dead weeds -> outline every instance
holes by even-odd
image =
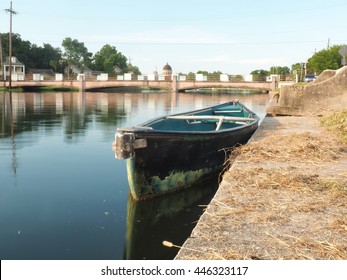
[[[243,242],[245,236],[253,241],[246,245],[233,244],[233,254],[239,253],[245,259],[308,259],[347,259],[347,179],[331,181],[321,177],[317,174],[308,172],[299,168],[292,167],[284,168],[242,168],[239,163],[233,171],[225,174],[223,189],[223,197],[217,197],[212,201],[211,216],[218,217],[229,215],[230,220],[224,219],[222,224],[230,225],[236,240]],[[253,251],[248,247],[251,244],[259,249]],[[226,259],[228,257],[220,252]],[[261,232],[263,237],[258,237]]]
[[[204,230],[195,232],[191,241],[196,238],[200,241],[194,247],[202,248],[200,254],[193,253],[185,255],[185,259],[215,259],[219,256],[224,259],[347,259],[347,181],[335,182],[328,182],[314,174],[305,174],[298,170],[280,168],[268,170],[261,168],[252,170],[238,169],[227,176],[221,185],[223,196],[216,196],[206,210],[204,216],[201,220]],[[208,247],[214,249],[208,253],[203,249]]]
[[[320,119],[321,124],[334,133],[339,136],[342,142],[347,143],[347,110],[341,112],[335,113],[329,116],[324,117]]]
[[[233,153],[235,157],[228,162],[233,167],[224,174],[218,191],[199,221],[200,226],[194,230],[187,246],[201,249],[201,253],[183,253],[183,259],[320,259],[331,260],[342,259],[347,260],[347,176],[346,145],[328,132],[278,133],[272,136],[271,131],[267,135],[246,145],[236,148]],[[211,252],[202,252],[207,248],[213,248]]]
[[[319,162],[334,161],[338,159],[344,150],[343,144],[337,142],[333,137],[326,137],[325,135],[323,140],[321,136],[314,135],[308,132],[302,133],[287,135],[270,135],[258,141],[254,141],[246,145],[236,148],[233,153],[237,156],[241,156],[249,161],[258,162],[270,159],[284,162],[290,160],[294,162],[304,162],[311,161],[319,163]]]

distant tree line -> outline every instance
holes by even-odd
[[[275,75],[279,75],[283,79],[290,76],[295,73],[299,75],[299,79],[303,79],[305,73],[310,74],[314,74],[318,75],[327,69],[335,70],[341,67],[341,61],[342,57],[340,56],[339,51],[342,46],[340,45],[335,45],[327,49],[322,50],[317,52],[310,57],[306,63],[297,63],[293,64],[290,69],[288,66],[271,66],[269,70],[261,69],[254,70],[249,74],[253,74],[253,81],[265,81],[267,76],[274,74]],[[210,72],[202,70],[198,70],[196,74],[202,74],[207,77],[208,80],[211,81],[215,79],[219,80],[219,75],[223,73],[219,71]],[[240,75],[229,76],[231,81],[242,81],[243,77]],[[191,72],[187,74],[187,80],[195,80],[195,73]]]
[[[40,46],[33,44],[29,41],[23,40],[20,35],[16,33],[12,35],[12,54],[25,64],[26,69],[51,69],[58,73],[63,73],[73,65],[82,70],[88,68],[92,70],[102,71],[111,75],[115,75],[117,71],[122,73],[131,72],[137,75],[141,74],[139,68],[129,63],[126,57],[113,46],[106,44],[99,51],[94,54],[88,51],[84,43],[69,37],[65,38],[62,43],[62,48],[56,48],[47,43]],[[303,73],[312,74],[319,74],[327,69],[337,70],[341,65],[341,57],[339,53],[341,45],[335,45],[327,49],[325,49],[315,53],[306,63],[294,63],[291,68],[284,66],[272,66],[269,70],[259,69],[251,72],[255,80],[265,80],[267,75],[276,74],[285,76],[292,74],[295,70],[301,77]],[[2,62],[8,56],[9,50],[9,33],[0,33],[1,39],[1,46],[0,53]],[[209,81],[223,73],[219,71],[209,72],[201,70],[196,73],[207,75]],[[193,77],[195,73],[188,73],[187,78]],[[234,79],[241,79],[235,75]]]
[[[314,74],[318,75],[327,69],[335,70],[341,67],[341,58],[339,51],[342,46],[340,45],[334,45],[328,49],[324,49],[314,54],[310,57],[306,63],[296,63],[292,65],[291,69],[286,66],[274,66],[267,70],[262,69],[258,70],[253,70],[251,73],[255,80],[265,80],[268,75],[274,74],[281,75],[285,76],[293,73],[297,73],[302,78],[304,77],[304,73],[310,74]]]
[[[129,72],[139,75],[141,74],[139,68],[128,63],[127,58],[113,46],[106,44],[99,51],[94,54],[88,51],[88,50],[84,43],[72,38],[65,38],[62,43],[62,48],[56,48],[46,43],[41,46],[33,44],[29,41],[23,40],[20,35],[15,33],[16,34],[12,34],[12,55],[17,57],[26,67],[26,69],[51,69],[58,73],[62,73],[73,65],[83,70],[87,68],[104,72],[114,76],[116,70],[124,73]],[[4,62],[9,52],[9,33],[1,33],[1,60]]]

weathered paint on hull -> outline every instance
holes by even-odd
[[[181,189],[187,188],[198,182],[202,179],[214,173],[212,168],[203,168],[198,170],[182,171],[173,171],[167,176],[162,179],[157,175],[155,175],[150,178],[146,178],[141,170],[134,168],[135,163],[135,159],[127,159],[127,166],[128,180],[131,193],[134,199],[138,200],[142,199],[146,199],[157,196],[162,195],[166,193],[175,191]],[[216,171],[220,169],[218,168]]]
[[[198,135],[194,136],[178,135],[174,135],[163,137],[156,135],[150,137],[147,133],[147,148],[137,150],[135,158],[127,159],[127,167],[128,179],[131,193],[135,200],[139,200],[146,199],[192,186],[194,184],[222,170],[226,157],[225,149],[228,149],[236,145],[246,143],[256,129],[258,124],[230,132],[222,133],[217,137],[214,135]],[[141,134],[136,137],[142,138]]]

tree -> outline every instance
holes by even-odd
[[[187,80],[195,80],[196,77],[195,73],[191,72],[190,71],[187,75]]]
[[[281,75],[290,74],[290,68],[286,66],[282,67],[283,66],[275,66],[271,67],[269,72],[271,73],[269,74],[274,74]]]
[[[133,66],[132,64],[128,64],[127,67],[127,71],[130,72],[131,72],[136,75],[141,75],[141,72],[137,66]]]
[[[60,71],[61,69],[60,65],[61,59],[61,50],[58,48],[54,48],[49,44],[44,44],[43,47],[40,47],[27,41],[22,40],[20,34],[12,34],[12,43],[13,49],[12,54],[18,58],[26,67],[26,71],[32,68],[45,69],[52,69],[55,71]],[[3,57],[3,61],[8,56],[8,52],[9,44],[8,45],[9,33],[4,33],[6,34],[1,34]]]
[[[196,72],[198,73],[196,74],[203,74],[204,76],[208,76],[209,72],[208,71],[200,70]]]
[[[71,65],[75,65],[83,69],[83,68],[90,67],[91,65],[91,61],[92,53],[88,52],[88,50],[85,46],[83,42],[79,42],[79,41],[75,39],[73,40],[69,37],[68,37],[63,40],[62,45],[65,51],[63,54],[63,58],[67,60],[68,66],[68,78],[70,78],[69,75],[70,67]]]
[[[253,74],[253,80],[256,81],[264,81],[266,80],[266,76],[270,75],[269,74],[269,71],[262,69],[258,70],[255,70],[250,73],[252,76]]]
[[[244,77],[242,75],[238,74],[236,75],[230,75],[230,81],[235,82],[240,82],[244,81]]]
[[[328,49],[325,49],[320,51],[316,53],[310,58],[308,60],[307,69],[307,73],[314,73],[319,74],[325,70],[328,69],[335,70],[339,68],[340,68],[341,58],[339,51],[341,47],[342,46],[336,45]]]
[[[55,48],[46,43],[41,46],[39,46],[28,41],[23,40],[19,34],[13,33],[12,36],[12,54],[18,58],[26,67],[27,72],[31,68],[44,69],[51,69],[56,72],[62,72],[63,68],[67,67],[69,75],[70,66],[75,65],[83,70],[88,67],[96,70],[100,70],[109,73],[114,73],[115,66],[125,72],[130,71],[139,76],[141,73],[138,67],[130,64],[128,66],[126,57],[121,53],[116,50],[116,48],[109,45],[104,46],[94,57],[94,63],[92,63],[92,58],[93,54],[89,52],[84,43],[74,40],[69,37],[63,40],[62,45],[64,52],[59,48]],[[2,57],[4,62],[9,52],[9,33],[1,33]]]
[[[103,46],[101,50],[96,53],[93,58],[94,62],[93,67],[96,71],[97,70],[103,71],[110,74],[114,73],[115,67],[117,67],[123,71],[123,72],[127,72],[128,70],[127,59],[122,53],[117,51],[116,47],[115,47],[108,44],[104,46]]]
[[[295,63],[297,64],[293,64],[291,70],[292,68],[292,74],[296,74],[298,78],[298,81],[301,82],[304,80],[305,70],[305,63]]]
[[[196,74],[202,74],[207,77],[208,81],[219,81],[220,77],[220,75],[223,73],[220,71],[209,72],[207,71],[200,70],[196,72],[198,73]]]
[[[43,47],[38,46],[34,44],[33,44],[31,48],[31,56],[34,61],[34,67],[32,68],[45,69],[51,69],[56,72],[60,72],[62,70],[61,67],[62,56],[61,51],[59,48],[54,48],[49,44],[44,44]]]
[[[26,64],[27,68],[32,68],[32,66],[34,62],[32,58],[31,57],[31,43],[28,41],[24,41],[22,40],[20,35],[13,32],[12,37],[12,56],[16,56],[20,61]],[[1,34],[2,46],[2,57],[5,62],[5,58],[9,56],[9,33],[3,33],[5,34]]]

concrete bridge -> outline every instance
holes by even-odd
[[[163,88],[175,91],[182,91],[191,89],[206,88],[237,88],[259,90],[268,92],[276,88],[276,81],[268,82],[242,82],[220,81],[179,81],[175,75],[172,80],[109,80],[105,81],[85,80],[82,79],[78,80],[70,80],[56,81],[52,80],[44,81],[31,81],[27,80],[21,81],[12,81],[12,87],[30,88],[37,87],[51,86],[55,87],[76,88],[82,91],[86,90],[90,91],[94,90],[118,87],[140,87]],[[8,82],[2,81],[0,86],[4,87],[8,87]]]
[[[232,82],[214,81],[216,82],[210,81],[178,81],[177,84],[177,90],[180,91],[192,89],[207,88],[238,88],[256,90],[264,91],[268,92],[275,89],[276,87],[276,83],[274,82]]]

